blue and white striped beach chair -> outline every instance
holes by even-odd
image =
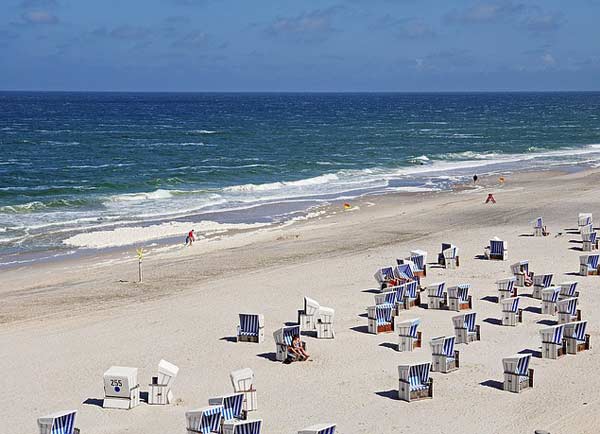
[[[224,421],[229,421],[242,418],[242,414],[244,397],[244,393],[235,393],[208,399],[208,404],[211,406],[223,406],[222,416]]]
[[[504,390],[516,393],[520,393],[522,389],[533,387],[533,382],[534,370],[529,368],[531,354],[517,354],[513,356],[503,359],[504,377]]]
[[[299,324],[294,326],[286,326],[276,330],[273,334],[276,345],[276,359],[283,362],[287,360],[291,361],[295,360],[294,355],[287,350],[292,344],[293,337],[296,335],[300,336],[300,328]],[[304,348],[306,343],[302,342]]]
[[[239,316],[239,322],[237,334],[237,341],[261,343],[264,339],[264,317],[262,314],[240,313]]]
[[[455,341],[455,336],[434,337],[430,342],[432,353],[432,365],[431,370],[435,372],[448,373],[458,369],[459,367],[459,351],[454,349]]]
[[[392,290],[384,292],[380,294],[375,294],[374,298],[375,300],[375,304],[377,305],[386,304],[390,304],[395,305],[397,300],[397,291],[394,289],[398,287],[392,287],[390,288],[385,288],[388,289],[392,289]]]
[[[541,291],[542,307],[542,314],[556,316],[557,308],[557,302],[559,298],[560,291],[560,287],[551,286],[551,287],[546,288]]]
[[[510,266],[512,272],[516,279],[516,285],[521,287],[525,286],[525,281],[530,278],[529,265],[529,260],[522,260]]]
[[[506,298],[501,301],[502,309],[502,324],[506,326],[516,326],[518,322],[522,322],[522,311],[519,307],[520,297],[509,297],[511,298]]]
[[[75,420],[77,412],[76,410],[71,410],[67,411],[62,411],[38,418],[37,422],[40,434],[73,434],[75,430]]]
[[[534,236],[542,236],[546,235],[543,223],[543,221],[542,217],[539,217],[534,220]]]
[[[598,269],[600,254],[592,254],[590,255],[584,255],[580,256],[580,275],[585,276],[594,275],[598,275]]]
[[[406,309],[405,305],[406,289],[406,284],[401,284],[403,285],[399,285],[392,287],[388,288],[396,293],[395,298],[396,301],[395,310],[397,314],[400,310],[402,310]]]
[[[414,274],[412,269],[411,264],[400,264],[393,268],[394,277],[399,284],[404,283],[414,281],[420,282],[420,278]]]
[[[187,425],[187,434],[198,434],[221,433],[221,423],[223,411],[223,405],[213,405],[205,408],[192,410],[185,413]]]
[[[395,323],[396,332],[399,337],[398,346],[397,348],[399,352],[411,351],[415,348],[420,348],[422,340],[421,337],[421,332],[417,330],[420,323],[420,319],[416,318],[411,320]]]
[[[472,312],[452,317],[456,339],[456,343],[467,343],[480,340],[480,326],[476,324],[476,312]]]
[[[399,399],[409,402],[422,399],[433,398],[433,381],[430,377],[431,362],[424,363],[408,365],[402,365],[398,366],[399,380],[399,388],[398,395]]]
[[[563,338],[564,330],[564,325],[557,325],[549,327],[540,330],[542,341],[542,358],[556,359],[566,353],[566,345]]]
[[[245,412],[253,411],[257,410],[257,392],[255,386],[255,378],[253,370],[249,368],[243,368],[230,372],[230,379],[235,393],[242,393],[244,397],[242,409]]]
[[[557,303],[557,307],[558,323],[563,324],[567,323],[581,320],[581,311],[577,308],[578,304],[578,298],[573,297],[560,300]]]
[[[585,251],[590,251],[597,250],[598,246],[597,232],[593,231],[589,232],[582,232],[581,237],[582,235],[582,250]]]
[[[593,225],[593,217],[592,213],[579,213],[578,216],[578,228],[581,232],[581,228],[584,227],[588,226]]]
[[[428,298],[428,309],[444,309],[448,307],[447,300],[447,295],[445,291],[445,282],[439,282],[437,283],[431,284],[426,287]]]
[[[411,281],[404,284],[405,288],[405,301],[404,303],[405,309],[410,309],[411,307],[420,306],[421,302],[420,292],[418,288],[418,281]]]
[[[587,321],[578,321],[564,324],[564,337],[568,354],[576,354],[578,352],[590,349],[590,335],[586,333]]]
[[[459,284],[454,286],[448,287],[447,294],[448,292],[448,306],[449,310],[457,311],[464,310],[472,308],[472,298],[469,294],[470,284],[464,283],[466,284]]]
[[[546,274],[539,274],[533,276],[533,292],[532,294],[533,298],[540,300],[541,298],[542,290],[551,286],[553,278],[553,274],[551,272]]]
[[[515,285],[517,280],[515,276],[512,277],[501,279],[496,282],[498,293],[498,302],[506,298],[513,297],[517,297],[517,289]]]
[[[297,434],[335,434],[336,430],[336,424],[317,424],[301,430]]]
[[[441,247],[441,251],[438,255],[438,264],[443,266],[448,269],[453,269],[459,267],[459,249],[455,245],[448,243],[442,243]]]
[[[378,282],[379,286],[382,291],[389,285],[390,281],[394,280],[394,274],[393,267],[385,267],[381,268],[375,273],[374,278]]]
[[[411,264],[412,270],[414,275],[420,277],[425,277],[427,272],[426,268],[427,262],[427,252],[420,250],[415,250],[410,252],[410,256],[404,259],[397,259],[397,263],[398,265],[407,263]]]
[[[368,332],[374,334],[393,332],[393,320],[394,304],[382,304],[380,305],[370,306],[367,308],[368,316]]]
[[[496,237],[490,241],[489,245],[485,250],[485,257],[490,260],[508,260],[508,253],[507,242]]]
[[[579,296],[579,291],[577,291],[578,282],[574,281],[571,281],[567,282],[563,282],[559,284],[560,288],[560,292],[559,299],[571,298],[575,297],[575,298]]]
[[[262,419],[257,419],[255,420],[251,420],[227,422],[223,422],[223,434],[261,434]]]

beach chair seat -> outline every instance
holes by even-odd
[[[517,290],[516,283],[517,279],[514,275],[513,277],[501,279],[496,282],[498,294],[498,302],[501,302],[503,299],[517,296]]]
[[[451,310],[456,311],[472,309],[472,296],[469,295],[470,284],[459,284],[459,285],[448,287],[447,291],[448,301],[448,309]]]
[[[255,420],[247,420],[243,421],[237,420],[227,422],[223,422],[222,434],[261,434],[262,419],[257,419]]]
[[[507,242],[496,237],[490,241],[490,245],[485,248],[484,253],[485,257],[489,260],[503,260],[503,261],[508,259],[508,251]]]
[[[103,408],[127,409],[131,409],[139,405],[140,401],[140,389],[138,381],[138,368],[113,366],[103,374],[105,396],[103,402]]]
[[[577,291],[578,282],[574,281],[567,282],[563,282],[559,284],[560,288],[559,300],[567,298],[577,298],[579,295],[579,291]]]
[[[543,224],[543,220],[542,217],[538,217],[534,222],[534,227],[533,225],[534,232],[534,236],[538,237],[547,235]]]
[[[264,315],[251,313],[239,313],[239,322],[237,336],[237,342],[249,342],[260,343],[264,341]]]
[[[580,255],[580,270],[579,274],[583,276],[598,275],[598,270],[600,254],[592,254],[590,255]]]
[[[587,252],[595,250],[599,249],[598,248],[598,243],[597,232],[591,231],[592,232],[583,233],[583,231],[581,235],[582,237],[582,250]]]
[[[434,337],[430,342],[432,353],[432,360],[431,371],[434,372],[448,373],[458,369],[459,367],[459,351],[454,349],[455,341],[455,336]]]
[[[233,394],[229,394],[208,399],[208,404],[211,406],[223,406],[222,415],[223,422],[243,419],[245,416],[243,412],[244,393],[234,393]]]
[[[476,312],[471,312],[452,317],[456,341],[457,344],[468,343],[480,340],[480,326],[476,324]]]
[[[242,406],[242,412],[244,415],[251,411],[255,411],[258,409],[257,402],[257,392],[255,386],[255,377],[252,369],[248,368],[243,368],[243,369],[232,371],[230,374],[230,379],[235,393],[242,393],[244,396]]]
[[[152,381],[149,385],[148,404],[155,405],[165,405],[173,402],[172,384],[179,371],[179,368],[173,364],[163,359],[159,361],[158,370],[158,374],[156,377],[152,377]]]
[[[586,333],[587,321],[578,321],[564,324],[564,337],[566,345],[567,354],[576,354],[581,351],[589,350],[591,348],[590,343],[590,335]]]
[[[393,331],[393,317],[394,305],[390,304],[384,304],[380,305],[370,306],[367,308],[368,318],[368,332],[374,334],[385,333],[389,333]]]
[[[428,298],[428,309],[446,309],[448,305],[447,297],[447,293],[445,291],[445,282],[439,282],[437,283],[431,284],[426,287]]]
[[[398,366],[399,380],[399,385],[398,396],[400,400],[409,402],[429,398],[433,398],[433,380],[430,376],[431,362],[426,362],[424,363]]]
[[[504,390],[516,393],[520,393],[524,389],[533,387],[534,370],[529,368],[531,354],[517,354],[513,356],[502,359],[504,371]]]
[[[563,324],[577,321],[581,321],[581,311],[577,308],[578,304],[578,298],[573,297],[571,298],[563,299],[557,301],[557,307],[558,323]]]
[[[397,294],[397,290],[394,289],[398,287],[388,287],[385,292],[378,294],[374,294],[375,303],[376,305],[385,304],[396,304]]]
[[[378,270],[377,271],[374,276],[375,280],[379,283],[379,287],[382,291],[388,286],[394,286],[389,283],[395,280],[393,269],[393,267],[383,267]]]
[[[304,307],[302,310],[298,310],[298,322],[301,328],[301,331],[312,331],[316,330],[316,314],[320,308],[320,304],[315,300],[311,298],[304,296]]]
[[[185,412],[187,434],[200,434],[221,433],[221,424],[224,406],[220,405],[214,405]]]
[[[317,339],[332,339],[335,337],[334,326],[334,320],[335,312],[333,308],[325,307],[322,306],[317,313],[316,319],[317,335]]]
[[[397,350],[400,352],[411,352],[416,348],[420,348],[422,345],[422,336],[421,332],[417,330],[420,323],[420,319],[416,318],[415,319],[403,321],[394,321],[395,330],[398,335],[398,343]]]
[[[336,424],[331,424],[325,423],[327,424],[319,424],[308,427],[298,431],[298,434],[335,434],[336,430]]]
[[[285,361],[287,362],[296,361],[296,356],[288,350],[292,344],[293,336],[297,335],[300,336],[300,326],[296,325],[294,326],[286,326],[276,330],[273,334],[276,345],[276,360],[284,362]],[[302,347],[306,348],[305,342],[302,342]]]
[[[533,276],[533,292],[532,296],[536,299],[541,300],[542,296],[542,290],[551,286],[553,277],[552,272],[547,274],[541,274]]]
[[[566,354],[566,343],[563,338],[564,332],[564,325],[559,325],[551,326],[540,330],[542,341],[542,358],[556,359]]]
[[[75,434],[79,432],[79,430],[75,428],[75,422],[77,411],[75,410],[69,410],[67,411],[62,411],[40,417],[37,420],[39,430],[39,434]]]
[[[592,213],[579,213],[578,216],[578,230],[581,232],[582,227],[589,227],[587,226],[593,225],[593,217]]]
[[[502,311],[502,325],[509,326],[515,326],[522,321],[522,309],[519,308],[520,297],[509,297],[511,298],[506,298],[501,301]]]
[[[523,287],[525,285],[525,280],[531,276],[531,274],[529,271],[529,260],[522,260],[511,265],[511,270],[516,279],[515,285]]]

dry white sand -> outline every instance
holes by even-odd
[[[596,188],[600,179],[598,172],[569,174],[547,173],[514,176],[496,193],[497,205],[483,205],[485,190],[461,190],[450,193],[385,196],[362,202],[357,212],[343,212],[273,231],[262,231],[242,242],[222,240],[219,249],[179,249],[146,259],[144,284],[132,283],[138,271],[134,262],[117,261],[95,267],[88,259],[3,272],[0,282],[0,337],[3,402],[0,408],[0,433],[33,433],[38,416],[61,409],[78,409],[77,425],[86,434],[184,432],[186,410],[206,406],[208,398],[231,391],[229,371],[250,366],[255,373],[260,410],[251,416],[264,419],[264,434],[293,433],[316,422],[336,422],[340,434],[363,433],[533,433],[534,429],[545,429],[554,434],[597,433],[600,416],[598,362],[599,278],[568,275],[578,270],[578,235],[553,236],[575,225],[577,212],[592,211],[600,218],[600,208]],[[417,247],[428,251],[431,263],[444,240],[461,248],[461,267],[455,271],[430,267],[425,284],[442,280],[450,284],[470,282],[483,340],[458,347],[461,355],[461,369],[449,374],[434,373],[434,399],[408,403],[396,400],[398,364],[430,360],[429,338],[452,333],[452,312],[416,308],[402,313],[401,318],[421,317],[424,347],[412,353],[398,353],[389,346],[398,340],[393,334],[371,335],[366,333],[365,307],[373,303],[374,271]],[[555,283],[568,280],[580,281],[580,306],[592,338],[592,350],[557,360],[532,359],[536,387],[517,395],[495,388],[502,379],[502,358],[523,350],[540,350],[539,321],[552,319],[533,310],[524,312],[524,323],[514,328],[496,325],[483,320],[500,317],[500,305],[481,299],[496,294],[494,281],[510,275],[509,263],[528,258],[534,273],[555,272]],[[97,405],[103,397],[102,373],[112,365],[139,367],[139,383],[145,391],[161,357],[181,367],[173,389],[178,404],[160,407],[143,404],[131,411],[105,410]],[[294,321],[305,294],[336,310],[336,340],[304,339],[315,361],[285,365],[272,360],[275,347],[271,333],[286,322]],[[235,334],[238,312],[263,312],[266,320],[266,340],[261,344],[229,342]],[[475,259],[495,234],[509,242],[509,260],[505,262]],[[553,235],[541,238],[519,236],[532,231],[530,221],[541,214]],[[540,307],[540,301],[524,297],[522,307]]]

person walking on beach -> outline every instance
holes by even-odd
[[[195,231],[193,228],[188,234],[186,238],[186,246],[191,246],[196,239],[195,238]]]
[[[473,176],[473,183],[476,184],[478,180],[478,177],[475,173]]]

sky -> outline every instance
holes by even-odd
[[[2,0],[0,22],[0,90],[154,91],[414,91],[600,90],[600,0],[474,1],[464,0],[52,0]]]

